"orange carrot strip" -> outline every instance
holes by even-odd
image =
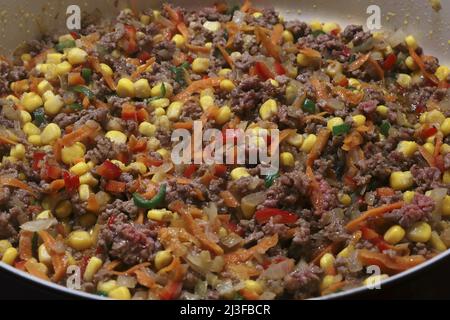
[[[422,156],[427,162],[430,167],[435,167],[435,157],[426,150],[423,146],[419,146],[419,151]]]
[[[377,217],[379,217],[386,213],[400,208],[404,205],[404,201],[400,201],[390,204],[384,205],[380,207],[370,209],[362,213],[361,215],[354,219],[349,222],[346,226],[346,230],[350,232],[352,232],[356,231],[363,222],[370,218]]]
[[[268,250],[273,247],[278,243],[278,234],[275,233],[274,235],[266,237],[261,240],[254,246],[248,249],[241,248],[234,252],[225,255],[225,260],[227,264],[234,264],[247,261],[252,258],[256,254],[264,254]]]
[[[269,55],[279,62],[281,61],[280,52],[281,51],[279,46],[278,45],[274,45],[270,39],[261,27],[257,26],[256,28],[255,26],[255,33],[256,35],[260,40],[262,44],[266,50],[268,54]]]
[[[150,264],[149,262],[145,262],[136,265],[124,271],[111,271],[112,274],[117,275],[129,275],[133,274],[136,270],[146,267],[150,266]]]
[[[25,260],[27,260],[33,257],[32,250],[32,244],[33,232],[29,231],[22,230],[20,233],[19,242],[19,255],[20,259]]]
[[[131,78],[134,79],[135,79],[155,62],[155,58],[153,57],[151,58],[149,58],[144,64],[137,67],[135,71],[135,72],[132,73]]]
[[[209,53],[211,50],[211,48],[203,46],[198,46],[190,44],[185,44],[186,48],[191,51],[205,53]]]
[[[284,30],[283,25],[281,24],[276,24],[273,28],[271,35],[271,42],[275,45],[279,45],[282,39],[282,34]]]
[[[311,80],[311,84],[313,87],[315,91],[317,98],[320,99],[326,100],[329,98],[329,94],[328,94],[326,85],[322,82],[319,80],[315,78],[314,78],[312,79]]]
[[[373,59],[369,56],[368,60],[369,64],[373,66],[377,74],[380,79],[380,80],[384,80],[385,76],[383,68],[380,65],[377,61]]]
[[[357,70],[361,67],[368,61],[370,57],[370,53],[368,53],[366,54],[361,56],[351,64],[349,65],[348,70],[350,72],[356,71]]]
[[[82,126],[76,130],[68,134],[67,134],[61,138],[61,142],[63,146],[70,146],[77,142],[81,141],[89,137],[93,137],[94,134],[99,131],[100,127],[97,123],[93,122],[93,123],[86,124]]]
[[[187,27],[184,22],[180,22],[177,24],[177,28],[179,32],[183,35],[186,40],[186,42],[189,38],[189,31]]]
[[[24,266],[27,272],[36,277],[42,279],[46,281],[50,281],[50,280],[46,274],[40,269],[37,262],[32,260],[29,260],[25,262]]]
[[[55,251],[56,241],[47,231],[41,229],[38,233],[43,241],[46,248],[51,257],[54,270],[54,274],[52,280],[56,282],[60,281],[65,275],[68,264],[64,253],[59,253]]]
[[[184,102],[188,100],[192,94],[200,91],[207,88],[220,86],[219,85],[221,80],[220,78],[205,78],[207,79],[198,80],[191,83],[185,90],[178,94],[175,98],[175,100],[184,101]]]
[[[221,53],[224,58],[224,59],[227,63],[233,70],[234,67],[234,62],[231,57],[225,49],[220,45],[217,46],[217,47]]]
[[[319,157],[326,145],[329,139],[331,133],[329,129],[325,128],[319,131],[317,136],[317,140],[307,158],[306,165],[312,167],[314,163],[315,160]]]
[[[426,67],[424,62],[420,56],[418,55],[414,49],[410,47],[409,49],[409,53],[412,58],[419,68],[424,76],[426,78],[434,84],[437,85],[439,85],[439,79],[434,75],[430,73],[426,70]]]
[[[113,79],[111,75],[107,74],[100,66],[100,64],[97,58],[90,56],[88,59],[88,60],[96,72],[100,73],[105,81],[109,88],[114,91],[116,90],[116,86]]]
[[[226,190],[225,191],[221,191],[219,194],[222,199],[223,199],[226,206],[232,208],[236,208],[239,206],[239,202],[236,199],[231,193],[230,191]]]
[[[251,1],[249,0],[244,0],[244,2],[240,9],[241,12],[246,12],[250,10],[252,6]]]
[[[149,273],[142,269],[138,269],[134,271],[134,273],[136,276],[137,282],[141,285],[146,287],[150,289],[153,289],[157,287],[156,281],[151,277]]]
[[[26,191],[29,192],[32,196],[37,197],[37,195],[33,189],[23,182],[15,178],[7,177],[0,177],[0,186],[4,186],[15,187]]]

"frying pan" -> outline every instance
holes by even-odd
[[[298,19],[305,21],[317,20],[322,21],[337,22],[342,26],[350,24],[361,24],[365,26],[369,17],[379,10],[380,16],[381,30],[389,32],[401,29],[407,34],[413,34],[427,53],[437,56],[445,64],[450,64],[450,0],[442,0],[442,7],[440,11],[433,10],[428,0],[412,0],[404,1],[378,0],[375,7],[368,8],[373,2],[361,0],[337,0],[333,1],[325,0],[277,0],[275,4],[272,0],[253,0],[254,5],[258,7],[267,7],[274,6],[287,20]],[[80,0],[0,0],[0,54],[8,56],[12,54],[14,50],[28,40],[37,39],[43,34],[58,34],[67,33],[66,20],[66,11],[69,5],[79,5],[82,17],[90,16],[96,22],[100,18],[107,19],[114,18],[122,8],[129,7],[129,1],[121,0],[98,0],[94,1]],[[21,284],[26,283],[35,290],[51,293],[53,297],[75,297],[89,299],[103,299],[98,296],[78,291],[41,280],[10,266],[0,263],[0,272]],[[382,289],[394,285],[398,282],[417,275],[434,265],[449,259],[450,250],[449,250],[407,271],[384,280],[381,284]],[[339,299],[353,297],[369,293],[365,286],[333,294],[319,299]],[[206,0],[187,1],[176,0],[171,2],[178,5],[194,9],[203,7],[214,2]],[[160,6],[163,1],[149,0],[136,0],[137,8],[141,9]],[[231,0],[230,3],[239,2]]]

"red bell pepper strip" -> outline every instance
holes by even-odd
[[[385,59],[383,63],[383,69],[387,71],[388,71],[392,70],[395,65],[397,61],[397,57],[396,54],[392,53],[385,58]]]
[[[223,164],[215,164],[213,170],[213,174],[216,176],[222,176],[226,173],[227,169],[227,166]]]
[[[33,160],[32,169],[35,170],[35,171],[40,169],[41,167],[41,163],[40,163],[44,158],[46,154],[43,152],[35,152],[33,155]]]
[[[436,134],[438,130],[434,127],[433,126],[429,127],[426,127],[422,129],[420,133],[421,137],[426,138],[428,138]]]
[[[256,73],[259,77],[265,81],[266,80],[275,78],[272,72],[269,68],[265,63],[261,61],[257,61],[255,64],[255,69]]]
[[[294,223],[298,220],[298,216],[294,214],[287,211],[275,208],[264,208],[266,209],[258,210],[255,214],[255,220],[259,223],[261,224],[266,223],[272,218],[274,219],[274,222],[287,224]]]
[[[106,191],[114,193],[121,193],[125,192],[126,186],[126,184],[127,183],[114,180],[109,180],[106,185],[105,188]]]
[[[159,296],[161,300],[173,300],[177,298],[181,292],[182,287],[182,283],[177,281],[172,280],[159,292]]]
[[[55,165],[51,165],[47,163],[45,165],[44,177],[42,178],[48,182],[50,182],[59,179],[61,176],[61,172],[62,172],[61,168]]]
[[[66,191],[70,193],[74,192],[75,191],[79,188],[80,184],[79,178],[77,175],[73,175],[68,172],[69,171],[64,171],[63,173],[63,177],[65,185]]]
[[[131,120],[136,121],[137,119],[137,115],[136,108],[134,105],[130,104],[125,104],[122,106],[121,117],[124,120]]]
[[[123,45],[123,49],[129,54],[136,52],[138,48],[136,38],[136,30],[134,26],[129,25],[125,25],[125,35]]]
[[[193,174],[194,174],[197,169],[197,166],[195,164],[191,164],[185,168],[184,173],[183,172],[184,177],[189,178],[191,178]]]
[[[362,227],[361,229],[362,233],[362,237],[378,247],[380,251],[388,250],[393,248],[391,245],[384,241],[384,239],[375,231],[374,230],[367,227]]]
[[[286,71],[283,65],[278,62],[275,62],[274,65],[275,73],[278,75],[285,75],[286,73]]]
[[[120,168],[109,160],[105,160],[96,170],[96,173],[108,180],[114,180],[119,178],[122,172]]]

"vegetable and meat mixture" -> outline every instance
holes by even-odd
[[[0,261],[48,281],[68,286],[69,266],[78,266],[82,291],[119,299],[299,299],[315,297],[373,283],[418,265],[450,247],[450,113],[449,68],[440,64],[437,58],[425,54],[415,38],[402,32],[371,33],[354,24],[342,29],[337,23],[287,21],[271,8],[258,8],[246,0],[242,6],[231,6],[221,3],[194,11],[165,4],[158,10],[123,9],[113,23],[86,24],[81,31],[28,43],[10,62],[3,57],[0,62],[0,157]],[[262,165],[174,165],[171,160],[173,129],[191,130],[197,119],[207,128],[225,129],[280,130],[279,148],[280,166],[278,173],[263,177]],[[371,275],[366,268],[377,265],[382,275]]]

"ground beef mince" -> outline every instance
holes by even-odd
[[[193,10],[167,4],[139,11],[124,9],[111,21],[86,20],[79,32],[52,35],[21,47],[25,59],[0,58],[0,260],[34,274],[33,261],[43,261],[34,246],[45,244],[50,257],[45,276],[61,285],[68,279],[59,258],[86,271],[99,264],[95,273],[84,272],[80,285],[80,291],[121,299],[301,299],[318,297],[364,285],[375,263],[387,277],[434,257],[450,246],[450,182],[449,80],[438,60],[418,45],[415,61],[424,68],[409,69],[405,61],[411,54],[405,41],[390,49],[387,41],[358,25],[340,26],[330,22],[320,25],[298,20],[286,21],[272,8],[261,8],[257,1],[244,1],[242,7],[219,3]],[[57,67],[49,53],[66,46],[60,62],[72,65],[69,72]],[[182,134],[183,150],[173,134]],[[242,132],[246,146],[239,145]]]

